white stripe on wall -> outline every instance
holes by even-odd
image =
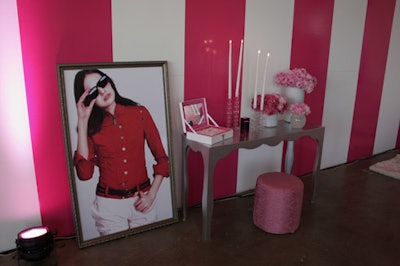
[[[175,172],[174,175],[175,179],[178,204],[180,207],[181,177],[181,157],[181,142],[182,128],[178,103],[183,100],[184,94],[184,48],[185,26],[185,0],[172,0],[168,1],[148,0],[134,0],[130,1],[112,1],[112,21],[113,43],[113,55],[114,61],[155,61],[164,60],[168,61],[168,72],[171,115],[171,128],[175,130],[172,132],[173,154],[173,160]]]
[[[332,28],[332,31],[329,58],[326,89],[323,116],[323,124],[325,127],[324,150],[321,163],[321,168],[325,168],[346,162],[349,147],[358,77],[361,52],[367,4],[367,0],[350,1],[344,0],[335,0]]]
[[[400,75],[399,71],[400,67],[400,55],[399,51],[400,43],[400,1],[397,0],[395,9],[390,41],[385,75],[381,101],[378,120],[373,153],[376,154],[395,148],[396,140],[400,117]]]
[[[294,2],[293,0],[288,1],[270,0],[266,1],[248,0],[246,2],[244,63],[243,74],[241,116],[251,116],[251,99],[253,98],[255,85],[255,74],[257,50],[261,50],[260,70],[258,83],[261,89],[265,64],[265,54],[270,51],[270,59],[268,67],[267,86],[266,91],[271,92],[281,92],[279,88],[273,83],[273,77],[277,72],[288,69],[290,64]],[[263,146],[250,151],[243,149],[239,150],[237,186],[236,190],[239,193],[254,188],[257,176],[263,172],[272,171],[280,171],[281,167],[282,149],[282,143],[274,147]]]

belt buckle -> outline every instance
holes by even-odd
[[[123,191],[122,189],[122,196],[121,194],[122,199],[125,199],[129,194],[129,190],[128,189],[124,189]]]

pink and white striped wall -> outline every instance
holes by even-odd
[[[126,1],[98,0],[49,0],[32,3],[28,0],[5,0],[18,16],[6,21],[14,24],[13,31],[19,33],[24,74],[32,149],[31,153],[35,170],[25,179],[36,179],[37,188],[30,188],[38,194],[24,200],[40,206],[41,222],[57,229],[60,235],[72,235],[74,231],[59,103],[56,63],[168,60],[171,97],[175,176],[178,197],[181,179],[179,101],[199,97],[206,97],[210,114],[223,125],[228,83],[228,41],[233,40],[233,70],[237,68],[240,39],[245,39],[241,96],[241,116],[250,116],[250,103],[255,81],[254,72],[257,49],[271,54],[267,86],[268,90],[280,92],[280,88],[272,83],[273,74],[294,67],[304,67],[318,79],[318,87],[304,99],[313,109],[308,121],[326,126],[322,165],[323,169],[399,147],[400,93],[400,52],[400,1],[361,0],[357,1],[337,0],[263,0],[216,0]],[[261,147],[253,151],[241,150],[231,154],[217,165],[214,179],[215,197],[231,195],[254,187],[256,175],[264,171],[281,169],[284,144],[273,147]],[[300,175],[311,171],[316,145],[310,140],[304,139],[295,144],[295,173]],[[201,195],[202,161],[194,152],[190,157],[189,204],[199,203]],[[0,225],[15,233],[22,229],[9,224],[31,223],[28,218],[6,215],[0,217]],[[6,238],[1,237],[0,250],[11,249],[14,241],[9,234]],[[14,181],[1,176],[0,187],[9,186]],[[0,82],[1,96],[7,98],[6,87]],[[13,202],[12,196],[0,196],[0,201]],[[1,60],[2,67],[11,63]],[[21,223],[14,223],[18,219],[27,219]],[[13,141],[1,139],[2,143]],[[236,70],[232,78],[236,81]]]

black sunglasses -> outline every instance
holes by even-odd
[[[87,106],[89,105],[91,101],[97,97],[99,93],[98,92],[98,87],[103,88],[108,84],[109,80],[108,76],[104,75],[103,75],[97,83],[95,87],[91,88],[89,92],[84,101],[84,105]]]

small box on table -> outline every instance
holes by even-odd
[[[183,130],[186,135],[187,139],[196,141],[212,145],[225,139],[233,137],[233,130],[230,128],[222,127],[217,124],[208,113],[205,98],[201,98],[180,102],[179,102],[182,121]]]

